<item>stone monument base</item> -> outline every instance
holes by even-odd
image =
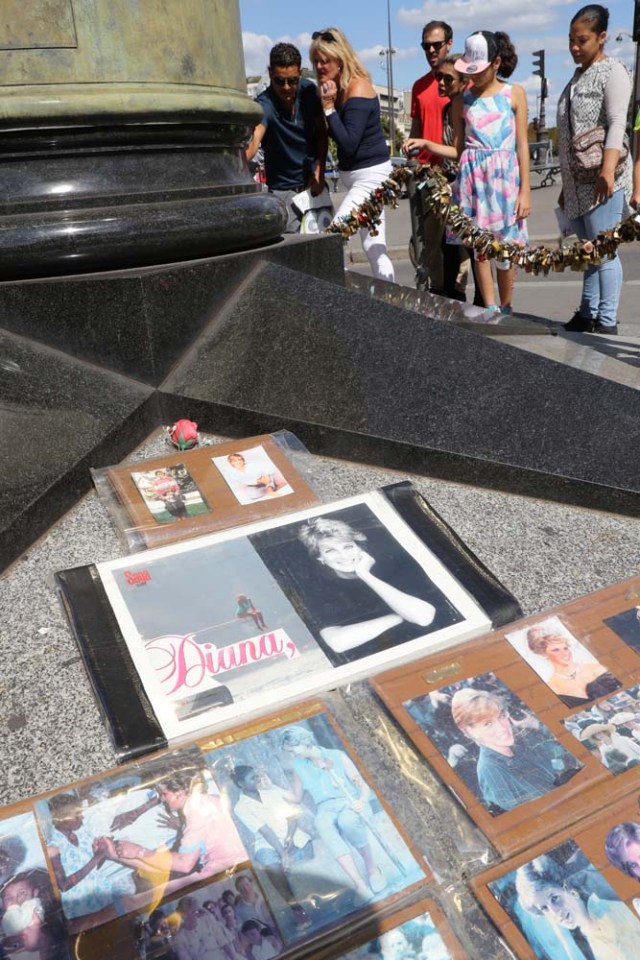
[[[0,284],[0,372],[4,411],[0,440],[0,569],[12,561],[91,486],[89,468],[116,463],[156,427],[187,416],[206,430],[238,436],[288,427],[314,452],[633,515],[640,514],[640,481],[628,451],[640,448],[640,394],[634,390],[509,346],[461,327],[352,292],[345,287],[341,240],[337,237],[293,237],[260,250],[161,266]]]

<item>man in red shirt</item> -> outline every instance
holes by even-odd
[[[443,143],[443,113],[449,102],[448,97],[439,97],[437,74],[451,50],[453,35],[452,27],[443,21],[431,21],[423,27],[421,45],[429,65],[429,71],[414,84],[412,90],[410,138],[429,139],[439,143]],[[442,248],[443,226],[432,213],[424,211],[421,200],[421,191],[416,191],[410,184],[410,199],[412,210],[412,220],[417,228],[420,249],[416,251],[422,283],[435,293],[441,293],[444,286]],[[416,159],[421,163],[440,163],[440,159],[431,154],[428,150],[422,150]]]

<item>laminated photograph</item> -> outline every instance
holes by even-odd
[[[24,957],[46,960],[70,960],[60,905],[54,893],[35,819],[30,811],[0,821],[0,956],[20,960]]]
[[[171,523],[177,520],[198,516],[211,510],[183,462],[173,465],[146,471],[132,471],[131,475],[153,519],[160,524]]]
[[[148,760],[144,764],[68,789],[36,802],[35,811],[59,894],[68,932],[73,935],[114,920],[206,878],[232,872],[249,858],[218,789],[196,746]]]
[[[322,954],[322,960],[408,960],[466,960],[467,956],[441,910],[432,900],[424,899],[413,906],[376,921],[368,935],[366,929],[358,932],[350,938],[359,940],[360,944],[345,951]]]
[[[479,565],[449,531],[446,548],[434,538],[433,550],[423,527],[426,504],[407,483],[389,487],[421,512],[416,532],[381,490],[229,531],[92,567],[57,574],[68,615],[115,741],[125,758],[165,743],[176,743],[314,694],[490,630],[493,601],[498,596],[501,616],[518,605],[486,570],[482,574],[481,606],[472,593]],[[446,569],[446,560],[455,558],[455,570],[466,586]]]
[[[168,451],[164,455],[91,471],[97,490],[132,552],[158,547],[193,537],[276,516],[317,503],[319,499],[307,478],[310,456],[298,438],[287,431],[264,435],[194,448]]]
[[[408,712],[426,732],[454,772],[494,818],[521,805],[541,798],[568,783],[584,766],[563,747],[536,715],[492,672],[434,690],[424,696],[404,703]]]
[[[640,937],[640,813],[636,791],[613,804],[608,804],[579,823],[529,848],[519,856],[495,866],[472,879],[473,890],[517,957],[526,960],[633,960],[639,955]]]
[[[283,955],[284,946],[275,921],[252,871],[245,868],[230,876],[207,884],[186,895],[164,901],[158,906],[137,916],[131,928],[133,936],[128,944],[136,949],[133,955],[141,960],[268,960]]]
[[[640,686],[635,686],[602,700],[588,709],[575,713],[564,720],[564,725],[611,773],[617,776],[640,766]]]
[[[278,934],[287,949],[300,942],[306,942],[376,905],[395,898],[425,879],[425,871],[401,833],[329,714],[313,706],[304,705],[291,712],[289,721],[282,715],[220,736],[220,746],[201,748],[255,870],[257,882],[238,887],[235,908],[237,921],[241,922],[264,891],[264,910],[274,916]]]
[[[604,623],[634,651],[640,654],[640,603],[630,608],[621,612],[614,616],[604,619]]]
[[[240,504],[247,505],[265,499],[288,496],[294,493],[294,489],[267,454],[262,444],[247,448],[239,441],[234,452],[222,457],[213,456],[212,460]]]
[[[567,707],[574,708],[593,701],[620,688],[622,683],[579,642],[556,615],[520,630],[506,633],[506,638],[523,658]]]
[[[559,960],[585,958],[600,960],[628,960],[637,955],[640,942],[640,921],[629,906],[620,899],[607,881],[588,859],[572,839],[524,863],[514,871],[489,884],[489,889],[502,908],[515,924],[535,956],[541,960]]]

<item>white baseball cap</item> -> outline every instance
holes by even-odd
[[[478,31],[467,37],[465,41],[465,48],[463,56],[455,62],[454,67],[459,72],[471,76],[484,70],[495,60],[498,54],[498,45],[494,34],[487,31]]]

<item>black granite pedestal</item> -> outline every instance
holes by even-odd
[[[75,359],[68,355],[21,337],[0,330],[0,570],[23,551],[87,490],[90,484],[89,468],[98,463],[118,462],[136,442],[141,442],[157,423],[159,414],[157,399],[150,387]]]
[[[163,263],[259,247],[279,239],[287,219],[283,205],[271,194],[263,192],[250,176],[242,149],[253,128],[246,118],[218,115],[215,122],[159,122],[157,116],[130,117],[127,123],[106,119],[51,124],[42,129],[0,130],[0,281],[54,276]]]
[[[211,403],[241,412],[247,430],[285,423],[315,450],[375,463],[612,510],[640,513],[640,479],[636,467],[640,436],[640,392],[486,338],[456,326],[353,293],[342,286],[307,277],[275,264],[265,264],[226,308],[224,325],[210,325],[160,388],[167,397],[179,396],[204,418]]]
[[[237,436],[284,427],[294,430],[313,452],[635,515],[640,514],[640,481],[635,465],[640,444],[640,392],[515,348],[451,324],[346,289],[339,237],[291,238],[258,250],[161,266],[68,277],[0,283],[0,381],[4,416],[0,466],[0,566],[6,566],[90,485],[89,468],[115,463],[154,427],[184,417],[195,419],[203,430]]]

